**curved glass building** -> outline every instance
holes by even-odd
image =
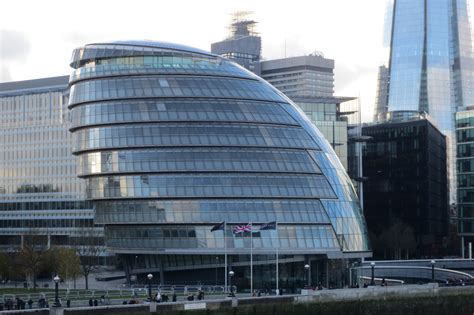
[[[228,253],[228,266],[234,270],[236,283],[245,287],[248,283],[251,250],[255,287],[269,286],[275,279],[275,252],[278,247],[280,255],[280,282],[290,286],[305,278],[304,264],[310,262],[314,268],[310,279],[328,282],[324,268],[327,258],[357,258],[370,255],[366,226],[351,183],[330,145],[295,104],[265,81],[227,59],[191,47],[159,42],[125,41],[119,42],[90,44],[74,50],[71,63],[74,70],[70,78],[70,92],[69,107],[72,112],[72,131],[75,137],[75,153],[79,158],[79,176],[86,179],[88,198],[95,202],[97,224],[105,224],[106,242],[109,249],[121,257],[129,274],[159,273],[159,280],[171,283],[195,281],[224,284],[224,252]],[[233,234],[234,226],[252,223],[254,233]],[[277,230],[260,230],[261,224],[277,221]],[[225,221],[226,230],[211,231],[212,227]]]

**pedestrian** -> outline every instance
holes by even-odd
[[[68,298],[66,302],[67,308],[70,308],[71,302],[70,298],[69,300]]]
[[[93,300],[91,299],[89,299],[89,306],[92,307],[93,305]]]
[[[27,303],[28,303],[29,309],[32,309],[33,304],[33,300],[30,298]]]
[[[94,299],[94,303],[93,301],[95,307],[99,306],[98,305],[98,300],[96,299]]]
[[[204,298],[204,293],[200,288],[198,291],[197,299],[199,300],[203,300]]]
[[[381,282],[381,286],[384,287],[382,286],[386,286],[386,282],[384,277]]]
[[[172,297],[172,301],[175,302],[177,301],[177,297],[176,292],[173,291]]]
[[[162,299],[161,294],[158,290],[156,297],[156,302],[159,303],[160,303]]]

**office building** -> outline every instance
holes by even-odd
[[[332,97],[334,93],[334,60],[325,58],[321,53],[314,53],[309,55],[262,61],[260,66],[261,70],[261,77],[271,84],[290,98],[295,96],[300,97]]]
[[[455,113],[461,107],[474,105],[474,92],[472,88],[474,84],[474,67],[470,27],[467,0],[448,0],[444,1],[428,0],[394,0],[389,18],[392,23],[391,31],[389,71],[388,106],[387,112],[383,112],[384,108],[380,107],[381,112],[376,115],[385,116],[388,112],[392,116],[417,116],[421,112],[427,112],[440,130],[447,136],[448,154],[448,168],[450,192],[450,203],[455,203],[456,187],[456,145],[454,121]]]
[[[93,209],[90,203],[86,200],[84,180],[77,178],[76,172],[77,164],[76,158],[72,154],[72,136],[69,131],[70,123],[70,115],[67,108],[69,91],[67,76],[14,82],[0,83],[0,250],[15,251],[21,246],[25,235],[32,234],[41,235],[49,245],[67,245],[77,243],[74,239],[83,235],[82,230],[93,226]]]
[[[474,107],[467,107],[456,113],[457,150],[458,191],[457,193],[458,221],[459,234],[462,238],[463,250],[463,257],[467,256],[467,245],[469,242],[474,243],[474,155]]]
[[[69,105],[72,115],[72,131],[75,137],[74,153],[80,159],[79,176],[87,180],[87,197],[95,203],[97,223],[105,224],[106,243],[109,250],[121,256],[128,273],[142,277],[152,271],[157,281],[169,283],[224,283],[225,253],[228,252],[228,268],[236,272],[232,282],[249,289],[251,258],[253,263],[254,288],[275,288],[275,252],[278,247],[281,260],[279,266],[281,287],[302,286],[305,280],[305,263],[311,264],[311,281],[325,281],[327,261],[332,258],[362,258],[370,255],[365,223],[352,185],[329,143],[294,103],[262,79],[227,59],[190,47],[160,42],[126,41],[90,44],[74,50],[71,65],[75,69],[70,79],[71,89]],[[234,228],[252,223],[254,233],[233,233]],[[277,224],[277,230],[260,230],[261,225],[274,220]],[[210,232],[217,225],[217,231]]]
[[[256,31],[256,26],[257,22],[251,19],[250,16],[251,12],[240,11],[233,14],[232,21],[229,27],[230,32],[229,37],[222,41],[216,42],[211,44],[211,52],[218,55],[228,58],[234,61],[245,68],[259,75],[259,62],[261,58],[261,38]]]
[[[443,238],[447,237],[448,220],[446,152],[446,139],[439,129],[426,117],[421,116],[417,119],[396,120],[364,126],[361,135],[372,138],[367,143],[363,151],[363,175],[368,179],[364,184],[364,212],[370,233],[376,236],[382,244],[378,250],[373,251],[377,258],[397,259],[409,257],[434,257],[439,256],[443,245]],[[393,236],[393,228],[397,222],[401,222],[401,226],[411,227],[416,246],[405,244],[409,248],[401,246],[395,255],[388,254],[402,237],[408,237],[402,233]],[[387,234],[388,230],[392,231],[392,235]]]

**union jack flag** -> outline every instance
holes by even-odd
[[[238,226],[234,227],[233,232],[235,234],[237,234],[245,232],[252,232],[252,224],[248,223],[250,224]]]

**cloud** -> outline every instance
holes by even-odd
[[[336,59],[335,72],[335,80],[336,90],[341,91],[345,90],[351,85],[355,83],[364,77],[373,75],[377,70],[373,67],[366,66],[362,65],[353,65],[355,64],[350,65],[346,63],[338,63]]]
[[[26,64],[29,55],[31,51],[31,45],[24,33],[18,31],[6,30],[0,30],[0,82],[5,82],[13,80],[11,69],[14,64]]]
[[[7,82],[12,80],[12,78],[9,70],[6,66],[0,65],[0,82]]]
[[[15,62],[20,62],[25,61],[29,54],[31,50],[31,45],[24,33],[18,31],[6,30],[0,30],[0,59],[4,62],[14,61]]]
[[[265,60],[278,59],[282,58],[300,56],[309,54],[312,51],[309,51],[304,47],[301,36],[295,35],[281,37],[273,35],[275,36],[268,36],[262,39],[263,43],[263,56]]]
[[[98,38],[104,37],[103,34],[97,34],[97,32],[94,33],[94,35],[88,35],[83,33],[72,31],[74,32],[70,32],[64,33],[63,32],[62,37],[65,42],[72,43],[73,45],[80,46],[96,41],[97,41],[97,37]]]

